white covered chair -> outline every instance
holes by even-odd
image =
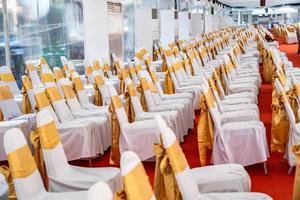
[[[117,117],[120,127],[121,134],[120,135],[120,153],[129,150],[135,152],[139,156],[141,160],[147,160],[153,158],[155,154],[154,153],[153,145],[159,142],[159,132],[156,124],[154,120],[135,121],[129,124],[127,115],[122,103],[114,87],[110,85],[109,90],[111,98],[111,102]]]
[[[22,114],[18,104],[15,100],[11,91],[10,92],[10,88],[5,84],[7,83],[0,81],[0,109],[3,115],[4,119],[4,121],[15,120],[24,120],[28,122],[31,130],[33,130],[35,127],[35,115],[34,113],[30,114]]]
[[[269,155],[265,129],[263,123],[254,119],[250,120],[231,120],[226,123],[222,122],[222,117],[215,107],[211,101],[211,95],[208,89],[205,85],[202,85],[203,89],[203,93],[206,100],[209,104],[209,110],[213,119],[215,128],[214,133],[214,145],[213,149],[212,158],[214,164],[235,163],[240,164],[244,166],[252,165],[258,163],[265,163]],[[265,173],[267,173],[265,164]],[[240,118],[240,116],[238,115],[235,117]],[[233,115],[233,119],[235,119]]]
[[[6,83],[9,87],[14,96],[20,96],[21,94],[21,92],[17,84],[13,74],[10,68],[5,66],[1,66],[3,67],[0,67],[0,80],[6,82]]]
[[[213,176],[211,179],[216,181],[216,183],[208,184],[205,189],[209,191],[209,187],[212,191],[216,191],[219,186],[223,189],[223,191],[229,193],[208,193],[204,194],[199,191],[199,183],[196,182],[195,175],[190,169],[183,153],[175,137],[172,133],[170,129],[164,129],[161,134],[164,147],[170,160],[170,163],[173,171],[182,196],[183,200],[203,200],[201,199],[210,200],[246,200],[271,200],[272,198],[267,195],[259,193],[241,192],[228,192],[224,187],[231,185],[234,182],[229,182],[227,186],[225,183],[218,184],[216,178],[215,180]],[[210,176],[208,172],[203,176],[208,175],[202,179],[202,185],[205,186],[204,181],[209,180]],[[217,173],[221,171],[221,169],[214,171]],[[220,177],[225,174],[220,173]],[[219,182],[223,179],[219,178]],[[215,167],[222,167],[220,166],[212,166]],[[241,169],[241,167],[236,167]],[[232,186],[234,187],[238,185]]]
[[[171,111],[176,111],[178,112],[182,122],[184,126],[185,132],[184,134],[186,134],[189,128],[193,128],[194,117],[193,112],[194,114],[194,110],[190,111],[188,109],[184,104],[179,103],[177,104],[173,102],[175,101],[170,101],[170,103],[159,103],[155,102],[154,97],[151,91],[152,88],[152,92],[157,92],[157,91],[154,87],[156,86],[152,86],[151,90],[148,83],[148,82],[146,78],[142,77],[140,80],[142,89],[143,91],[144,97],[146,101],[148,111],[152,112]]]
[[[51,115],[48,110],[42,110],[37,115],[37,127],[38,133],[40,137],[41,145],[43,152],[43,156],[45,163],[47,171],[47,175],[49,179],[49,190],[56,192],[63,192],[70,191],[85,190],[89,188],[98,181],[102,181],[108,184],[112,192],[116,191],[120,188],[121,184],[120,176],[120,172],[118,168],[111,167],[95,168],[90,168],[78,167],[69,165],[64,151],[62,145],[58,131]],[[77,147],[80,148],[85,148],[83,147]]]
[[[87,190],[83,191],[57,193],[47,192],[44,187],[41,177],[37,168],[33,157],[22,133],[20,130],[15,128],[7,131],[4,138],[4,146],[8,159],[9,164],[11,171],[15,189],[18,200],[83,200],[89,200],[88,196],[89,197],[95,197],[95,194],[99,200],[98,194],[104,193],[111,193],[105,183],[99,183],[93,187],[93,189],[89,195]],[[103,195],[103,200],[111,200],[111,197],[106,198],[107,196]],[[97,194],[92,191],[98,190]]]

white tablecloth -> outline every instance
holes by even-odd
[[[6,182],[5,178],[1,173],[0,176],[0,200],[8,200],[8,186]]]
[[[4,139],[4,135],[6,131],[12,128],[19,128],[24,134],[28,144],[31,148],[30,137],[30,133],[31,131],[30,126],[28,122],[24,120],[17,120],[15,121],[10,121],[0,122],[0,161],[7,160],[6,155],[4,148],[4,142],[3,144]]]

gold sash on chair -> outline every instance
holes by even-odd
[[[96,75],[94,79],[95,79],[95,83],[93,84],[94,88],[94,104],[98,106],[102,106],[103,105],[103,101],[102,96],[100,92],[99,87],[103,86],[105,83],[103,77],[100,75]]]
[[[111,104],[109,108],[109,112],[111,113],[111,117],[112,133],[112,142],[110,156],[110,164],[113,165],[119,166],[120,164],[120,150],[119,146],[120,134],[120,126],[116,115],[115,110],[120,108],[122,107],[122,103],[119,98],[118,96],[113,96],[111,99]]]
[[[29,90],[33,88],[32,85],[31,81],[30,80],[27,76],[23,75],[25,76],[22,76],[22,84],[23,82],[22,91],[23,98],[22,103],[22,113],[25,114],[31,113],[32,110],[29,98],[27,92]]]
[[[150,184],[149,179],[141,162],[140,162],[128,173],[122,177],[124,189],[126,194],[127,200],[150,200],[154,195],[153,191]]]
[[[30,135],[31,144],[33,145],[34,149],[33,156],[38,169],[41,175],[45,188],[48,188],[48,180],[47,173],[44,162],[43,154],[40,140],[40,136],[38,132],[36,131],[32,131]]]
[[[213,104],[214,100],[213,100],[211,95],[208,91],[207,94],[203,94],[201,95],[200,100],[200,113],[198,125],[197,130],[198,150],[199,154],[200,165],[203,166],[207,165],[207,148],[212,149],[213,145],[214,131],[214,125],[210,112],[209,113],[209,108],[213,106]],[[212,102],[207,101],[205,97],[205,95],[209,98]]]
[[[294,154],[295,154],[296,160],[297,161],[295,177],[294,183],[293,196],[293,200],[299,200],[300,198],[300,145],[294,145],[292,149]]]
[[[173,70],[172,68],[169,68],[165,75],[164,86],[164,93],[167,94],[173,94],[175,91],[175,89],[173,85],[170,73],[174,71]]]
[[[271,151],[273,152],[277,152],[284,153],[286,149],[286,144],[288,141],[288,133],[290,125],[286,115],[286,113],[284,105],[284,101],[288,101],[287,96],[283,93],[278,93],[274,91],[273,90],[272,99],[272,117],[271,138]]]
[[[135,114],[132,103],[131,98],[131,97],[136,96],[137,98],[137,94],[133,84],[132,82],[129,86],[128,84],[128,92],[125,93],[125,98],[126,100],[125,109],[128,117],[128,121],[131,122],[135,121]]]
[[[16,192],[15,190],[13,181],[10,169],[6,166],[2,165],[4,166],[0,166],[0,174],[3,174],[8,185],[9,192],[8,194],[9,200],[14,200],[18,199],[16,197]]]
[[[0,122],[3,121],[4,121],[4,117],[2,112],[0,108]]]
[[[161,144],[156,144],[154,145],[154,149],[156,156],[155,176],[154,187],[154,193],[158,200],[181,200],[182,198],[175,178],[174,173],[170,164],[170,161],[167,154],[165,150]]]

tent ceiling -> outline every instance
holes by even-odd
[[[259,7],[260,5],[260,0],[219,0],[219,2],[226,4],[232,7]],[[266,6],[268,7],[272,6],[276,6],[286,4],[291,4],[300,3],[300,0],[266,0]]]

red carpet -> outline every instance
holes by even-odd
[[[252,183],[252,191],[257,192],[263,192],[272,196],[274,200],[288,200],[292,198],[293,183],[294,177],[294,172],[290,175],[287,174],[288,169],[288,165],[284,160],[282,162],[283,154],[271,153],[271,156],[268,160],[268,167],[269,175],[264,175],[263,166],[260,164],[254,165],[246,168],[251,177]],[[268,141],[270,137],[271,117],[271,98],[272,86],[269,84],[264,82],[261,87],[260,91],[259,100],[259,107],[261,115],[261,119],[264,123],[267,131]],[[181,145],[188,161],[191,167],[198,167],[199,163],[196,132],[196,124],[194,130],[190,132],[188,136],[185,137],[185,142]],[[300,56],[296,54],[297,50],[297,45],[289,45],[281,44],[280,47],[281,50],[286,52],[289,58],[294,64],[296,66],[300,66]],[[106,152],[102,159],[103,160],[97,159],[93,160],[93,167],[102,166],[108,166],[109,156],[109,152]],[[153,183],[155,163],[148,162],[144,162],[144,165],[151,181]],[[77,161],[72,163],[76,163],[78,165],[85,166],[89,165],[87,161]]]

